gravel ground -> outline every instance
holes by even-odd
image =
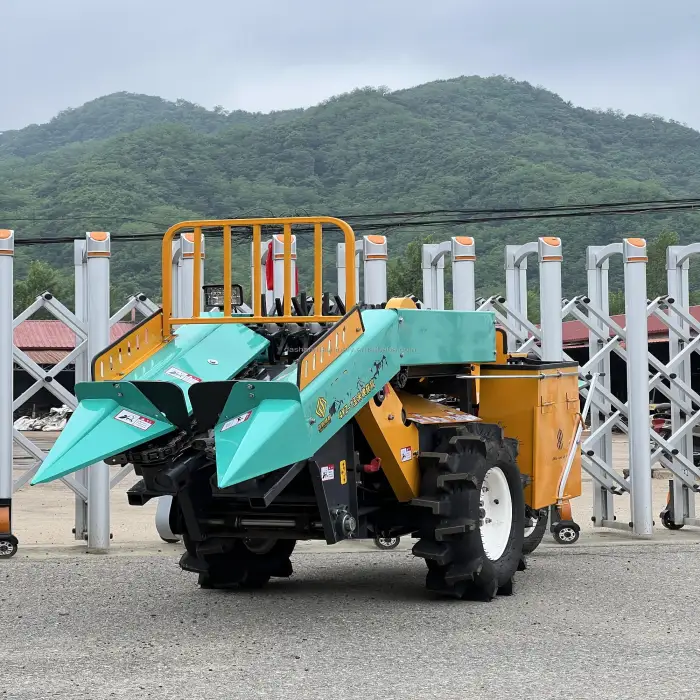
[[[518,574],[516,595],[485,603],[438,600],[423,590],[424,565],[404,549],[391,552],[300,549],[294,556],[295,576],[254,594],[198,590],[193,575],[179,571],[176,553],[107,556],[41,554],[0,564],[0,600],[3,612],[0,640],[0,698],[16,700],[59,698],[145,698],[179,700],[250,698],[477,699],[559,698],[615,700],[673,697],[683,700],[698,697],[696,676],[671,670],[694,668],[700,652],[697,583],[700,578],[700,543],[678,542],[566,548],[545,546],[529,559],[529,570]]]

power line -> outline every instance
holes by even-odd
[[[357,233],[376,231],[387,232],[398,229],[443,226],[453,226],[480,223],[592,216],[635,215],[674,211],[691,211],[700,209],[700,197],[670,200],[657,200],[576,205],[564,205],[540,208],[461,210],[429,210],[417,212],[395,212],[383,214],[349,215],[340,217],[349,222]],[[16,245],[37,245],[67,243],[77,240],[82,240],[82,236],[44,237],[16,239]],[[130,241],[139,241],[161,239],[163,234],[159,232],[130,232],[112,235],[113,240]],[[313,231],[313,227],[301,225],[294,228],[295,235],[309,234]],[[206,237],[211,237],[221,232],[221,227],[202,228]],[[249,240],[248,226],[245,232],[239,229],[233,231],[234,237]],[[433,219],[419,218],[428,216],[440,217]]]
[[[445,214],[485,215],[507,213],[561,211],[645,205],[668,204],[685,204],[700,203],[700,197],[654,200],[632,200],[617,202],[608,202],[585,204],[551,205],[532,207],[519,207],[476,209],[438,209],[414,211],[339,215],[338,218],[348,221],[363,219],[383,218]],[[146,223],[161,227],[168,228],[170,223],[157,222],[130,216],[123,216],[83,214],[67,217],[42,217],[12,218],[17,222],[67,222],[85,220],[107,220]],[[307,211],[302,211],[299,216],[310,216]],[[272,213],[267,214],[272,217]]]

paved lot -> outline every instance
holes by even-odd
[[[608,531],[593,531],[590,522],[592,484],[586,479],[583,496],[574,503],[575,516],[584,529],[579,543],[570,547],[555,546],[548,537],[517,578],[517,595],[487,604],[438,600],[423,590],[424,563],[411,557],[408,539],[394,553],[379,552],[366,542],[327,547],[314,543],[301,543],[294,555],[295,576],[257,593],[203,591],[176,565],[182,548],[161,542],[154,528],[154,503],[140,509],[127,507],[123,485],[112,492],[113,549],[109,556],[87,555],[71,534],[75,498],[63,485],[53,484],[19,490],[14,499],[15,529],[23,545],[14,559],[0,563],[0,669],[0,700],[32,700],[50,698],[208,700],[242,698],[404,699],[509,699],[641,700],[671,697],[690,700],[700,696],[694,674],[673,672],[673,668],[694,669],[699,653],[700,610],[696,603],[700,566],[700,537],[697,531],[668,532],[659,527],[651,543]],[[664,505],[665,481],[653,480],[656,513]],[[628,519],[627,498],[619,499],[618,520]],[[616,441],[620,470],[624,464],[624,443]],[[27,466],[18,460],[16,476]]]
[[[696,674],[671,669],[694,669],[700,649],[696,634],[700,624],[696,582],[700,576],[700,545],[640,544],[621,547],[544,548],[531,558],[529,570],[518,574],[516,595],[486,604],[437,600],[423,590],[424,565],[405,551],[315,552],[312,545],[294,554],[295,576],[256,594],[198,590],[192,575],[179,571],[175,557],[150,553],[139,556],[53,556],[18,558],[0,565],[0,599],[3,615],[0,643],[0,699],[29,700],[56,698],[147,698],[175,700],[250,698],[411,698],[461,698],[640,700],[664,697],[697,698]]]

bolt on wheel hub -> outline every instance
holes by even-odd
[[[512,524],[512,501],[509,486],[504,473],[499,467],[493,467],[486,472],[481,491],[482,507],[484,512],[483,523],[480,530],[484,553],[492,561],[498,560],[503,554],[509,541]]]

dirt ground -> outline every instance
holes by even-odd
[[[75,496],[61,481],[33,487],[25,486],[15,494],[13,502],[13,516],[14,530],[22,546],[51,546],[68,547],[77,545],[72,530],[74,522]],[[124,546],[127,550],[144,547],[168,547],[160,539],[155,528],[156,501],[151,502],[142,507],[128,506],[125,491],[138,480],[132,473],[113,489],[111,495],[111,527],[114,545]],[[592,512],[592,481],[584,471],[583,495],[573,502],[574,517],[582,529],[580,543],[589,544],[595,541],[606,541],[611,538],[632,539],[630,535],[616,531],[594,529],[590,519]],[[615,436],[613,454],[615,467],[621,472],[627,465],[627,445],[625,436]],[[654,512],[656,517],[664,506],[667,488],[667,479],[653,479]],[[664,529],[655,517],[659,537],[687,540],[700,539],[700,533],[687,530],[672,533]],[[616,514],[619,522],[629,522],[629,496],[616,497]],[[15,447],[15,480],[19,477],[30,464],[20,449]],[[25,434],[47,450],[57,433]],[[116,474],[118,469],[113,467],[112,474]]]

